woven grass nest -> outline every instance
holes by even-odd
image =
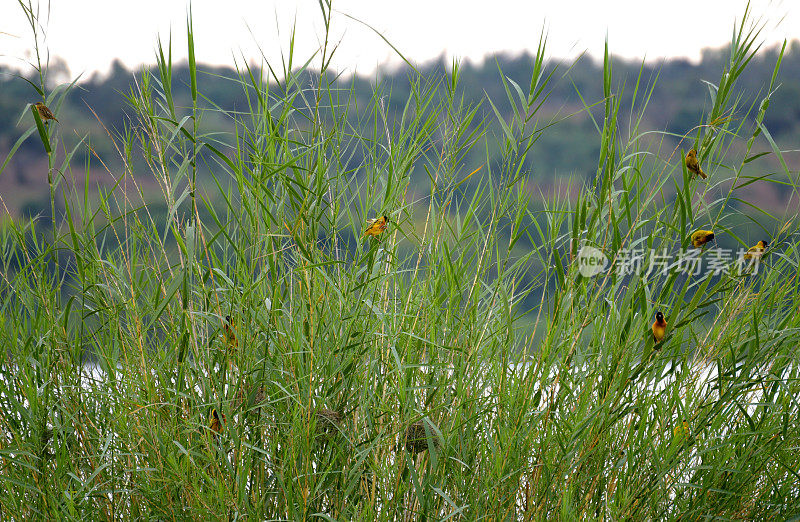
[[[318,440],[326,441],[340,433],[343,417],[341,413],[333,410],[323,408],[319,408],[314,412],[315,418],[316,435]]]
[[[420,420],[408,426],[406,430],[404,438],[405,446],[406,450],[413,454],[417,454],[429,449],[429,442],[424,424],[425,420]],[[438,450],[441,446],[441,441],[437,433],[436,428],[431,422],[427,429],[430,431],[434,447]]]

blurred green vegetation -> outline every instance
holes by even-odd
[[[565,189],[564,181],[570,177],[590,183],[596,174],[598,153],[597,138],[602,119],[603,88],[597,78],[602,76],[602,63],[587,55],[572,63],[551,60],[545,64],[545,75],[553,74],[548,95],[536,112],[540,127],[551,125],[539,138],[522,168],[523,175],[546,197]],[[728,49],[703,51],[701,61],[695,64],[679,58],[650,64],[624,60],[615,61],[615,88],[620,99],[620,121],[631,121],[634,91],[632,84],[641,76],[646,86],[653,85],[648,106],[638,129],[657,131],[664,159],[669,158],[685,134],[692,143],[702,116],[711,103],[709,83],[728,60]],[[141,85],[142,71],[131,71],[116,61],[108,73],[79,81],[56,109],[65,129],[62,140],[68,148],[86,135],[93,151],[109,169],[118,171],[123,162],[115,142],[121,143],[132,113],[127,99]],[[480,105],[472,127],[489,118],[490,129],[499,129],[486,98],[493,100],[502,115],[511,116],[502,80],[503,76],[519,85],[528,84],[534,56],[526,53],[491,57],[481,64],[462,63],[458,93],[467,103]],[[41,201],[47,198],[41,142],[28,138],[11,161],[0,184],[0,191],[11,214],[42,212]],[[773,109],[766,114],[764,123],[779,146],[792,149],[800,137],[800,42],[794,40],[785,53],[775,92],[770,96]],[[249,111],[247,98],[237,83],[237,72],[229,68],[198,65],[197,82],[203,96],[197,106],[220,109],[205,113],[199,127],[205,132],[231,133],[234,124],[223,112]],[[389,119],[400,116],[411,92],[415,72],[407,67],[378,72],[372,77],[341,77],[329,72],[326,80],[349,94],[349,103],[364,108],[375,96],[382,97]],[[27,126],[25,106],[34,99],[34,90],[12,70],[0,68],[0,158],[5,156]],[[770,75],[779,50],[769,48],[756,54],[739,80],[740,108],[764,97],[762,79]],[[748,194],[748,201],[777,214],[785,212],[789,195],[768,184]],[[188,64],[173,67],[174,103],[186,115],[190,104]],[[418,73],[429,78],[446,75],[453,66],[442,59],[417,66]],[[476,167],[487,161],[497,163],[501,153],[491,142],[488,150],[472,150],[468,157]],[[781,172],[779,162],[772,156],[750,165],[761,174]],[[427,175],[419,169],[412,174],[412,190],[426,191]],[[308,87],[320,84],[318,74],[306,70],[294,80]],[[800,168],[800,155],[787,153],[786,160],[792,170]],[[364,156],[357,151],[347,159],[354,166],[363,165]],[[200,166],[201,183],[209,179],[208,167]],[[733,119],[751,117],[738,112],[729,116]],[[263,72],[255,68],[251,72],[257,76]],[[680,149],[688,151],[689,143],[684,143]],[[107,178],[92,183],[108,183]],[[141,179],[146,187],[151,180]]]

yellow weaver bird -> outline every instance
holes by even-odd
[[[701,229],[694,232],[691,236],[691,242],[693,247],[700,248],[704,245],[715,238],[714,231],[703,230]]]
[[[768,247],[768,242],[761,240],[754,246],[748,249],[748,251],[743,255],[744,259],[760,259],[763,255],[765,251]]]
[[[41,119],[45,122],[48,120],[55,120],[56,122],[60,122],[58,120],[50,110],[45,104],[41,102],[34,103],[34,105]]]
[[[227,421],[225,415],[222,413],[221,417],[216,408],[212,408],[209,418],[209,429],[213,432],[215,437],[223,431],[224,423],[228,422]]]
[[[383,233],[386,229],[388,225],[389,219],[387,216],[384,215],[380,217],[373,220],[368,221],[369,225],[367,229],[365,230],[364,235],[375,237]]]
[[[702,178],[706,180],[707,176],[703,171],[699,164],[697,157],[697,152],[693,147],[687,154],[685,160],[686,166],[689,171],[696,175],[698,175]]]
[[[690,431],[689,424],[685,419],[679,424],[677,424],[673,430],[673,433],[676,439],[680,440],[684,440],[688,439],[690,435]]]
[[[235,326],[234,319],[230,316],[228,314],[225,318],[225,322],[223,328],[226,345],[229,351],[234,351],[238,346],[238,340],[235,333],[234,326]]]
[[[667,323],[661,311],[656,311],[656,319],[652,326],[652,332],[654,340],[657,343],[661,342],[664,338],[666,333],[666,329]]]

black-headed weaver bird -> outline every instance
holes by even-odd
[[[213,432],[215,437],[223,431],[224,425],[227,421],[224,413],[220,415],[216,408],[212,408],[209,417],[209,423],[208,428]]]
[[[657,311],[655,321],[652,325],[652,333],[654,341],[657,343],[661,342],[665,338],[667,323],[661,311]]]
[[[691,245],[697,248],[700,248],[707,243],[714,239],[715,236],[713,231],[705,230],[700,229],[694,232],[691,236]]]
[[[686,166],[689,171],[694,174],[699,176],[704,179],[708,177],[703,171],[699,164],[697,157],[697,152],[693,147],[687,154],[685,160]]]
[[[223,327],[223,329],[226,345],[229,351],[235,351],[236,348],[238,348],[238,340],[236,336],[235,329],[235,324],[234,320],[230,315],[226,315]]]
[[[54,120],[57,122],[59,122],[52,112],[45,104],[41,102],[36,102],[34,106],[43,122],[47,122],[49,120]]]
[[[375,237],[381,234],[385,231],[389,223],[389,219],[385,214],[375,219],[368,221],[368,226],[364,233],[364,235]]]
[[[756,245],[748,249],[748,251],[743,255],[744,259],[750,260],[751,259],[760,259],[763,255],[765,251],[768,247],[768,243],[766,241],[760,240]]]

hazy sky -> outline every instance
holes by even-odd
[[[698,59],[702,48],[723,46],[730,40],[733,24],[743,16],[746,0],[678,0],[668,1],[626,0],[569,0],[531,1],[495,0],[476,2],[460,0],[405,0],[397,3],[378,0],[333,0],[332,37],[340,45],[333,63],[336,69],[368,73],[384,62],[398,62],[394,51],[370,29],[342,14],[354,16],[381,32],[408,58],[418,63],[445,53],[449,57],[480,59],[491,52],[535,49],[543,27],[548,35],[548,55],[552,57],[573,57],[585,51],[600,57],[607,32],[612,52],[622,56],[655,59],[676,56]],[[106,71],[116,57],[130,67],[152,62],[158,34],[166,41],[172,31],[174,58],[183,59],[186,55],[185,23],[189,2],[185,0],[50,0],[49,9],[47,0],[39,1],[51,55],[65,58],[73,74]],[[323,25],[317,0],[194,0],[192,5],[198,62],[233,65],[234,56],[259,63],[262,49],[268,60],[280,60],[281,49],[286,50],[291,30],[296,27],[296,55],[305,59],[319,46]],[[21,65],[31,57],[33,37],[17,0],[0,0],[0,63]],[[797,0],[751,0],[752,13],[766,23],[763,35],[768,44],[800,35],[800,7],[793,7]]]

